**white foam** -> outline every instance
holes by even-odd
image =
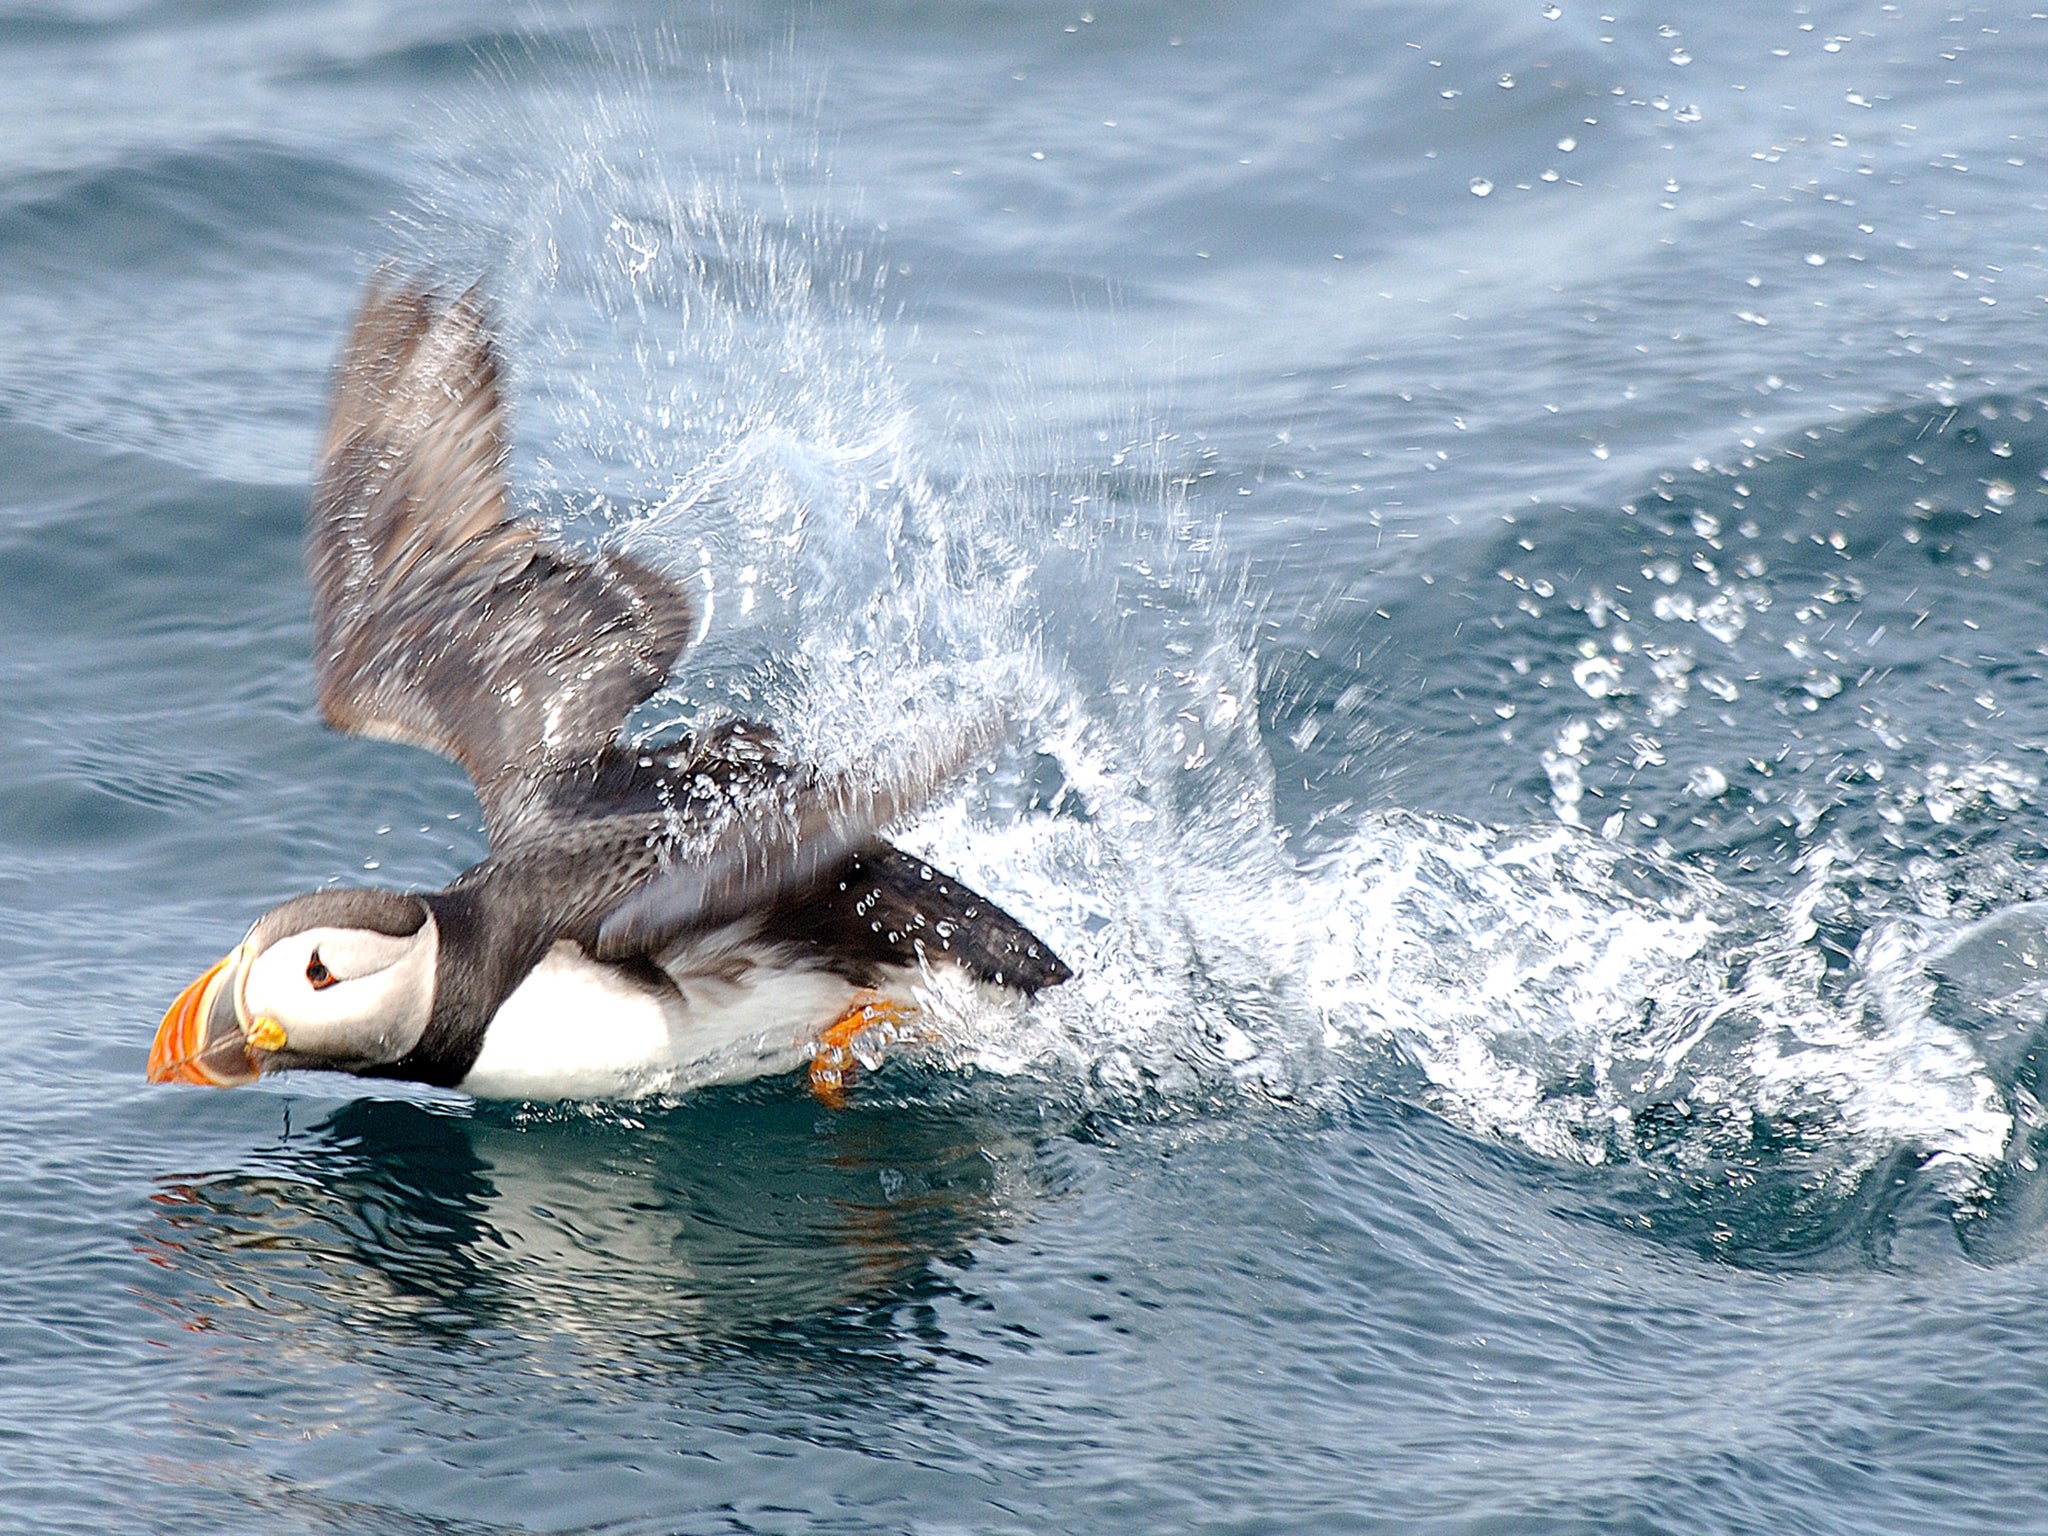
[[[1836,1172],[1850,1177],[1902,1146],[1980,1170],[2006,1154],[2015,1110],[1966,1034],[1935,1016],[1920,949],[1879,941],[1848,980],[1829,980],[1803,900],[1764,910],[1711,883],[1571,829],[1500,830],[1402,812],[1374,817],[1310,870],[1264,859],[1226,890],[1194,864],[1160,866],[1090,827],[1044,819],[998,828],[977,826],[957,809],[921,827],[920,846],[998,888],[1083,974],[1025,1018],[973,1043],[963,1059],[987,1071],[1074,1073],[1108,1096],[1200,1091],[1222,1079],[1298,1097],[1377,1071],[1389,1048],[1420,1077],[1420,1098],[1453,1121],[1544,1155],[1588,1163],[1641,1154],[1637,1117],[1678,1112],[1699,1125],[1700,1155],[1774,1126],[1834,1144]]]

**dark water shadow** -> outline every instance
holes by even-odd
[[[1595,1167],[1551,1166],[1539,1175],[1544,1201],[1559,1215],[1588,1220],[1737,1269],[1785,1274],[1918,1273],[1958,1264],[1987,1267],[2032,1260],[2048,1249],[2048,1130],[2027,1085],[2001,1083],[2020,1109],[2013,1137],[1998,1161],[1983,1164],[1902,1141],[1874,1154],[1856,1150],[1837,1120],[1750,1115],[1739,1133],[1680,1140],[1642,1152],[1638,1160]],[[1674,1127],[1697,1112],[1676,1106],[1660,1106]]]
[[[1760,1147],[1750,1156],[1715,1156],[1685,1168],[1636,1165],[1546,1169],[1541,1194],[1554,1214],[1618,1229],[1648,1244],[1676,1249],[1707,1261],[1750,1272],[1817,1275],[1924,1269],[1962,1258],[1960,1225],[1965,1216],[1939,1174],[1915,1148],[1901,1148],[1851,1175],[1801,1149]]]
[[[1913,1147],[1899,1147],[1869,1162],[1851,1160],[1835,1126],[1753,1118],[1743,1135],[1641,1146],[1598,1164],[1565,1161],[1453,1123],[1410,1094],[1359,1085],[1344,1097],[1343,1117],[1381,1141],[1406,1147],[1401,1158],[1445,1170],[1430,1177],[1431,1201],[1441,1199],[1444,1178],[1470,1187],[1457,1198],[1481,1201],[1470,1220],[1487,1225],[1487,1199],[1505,1199],[1644,1254],[1669,1253],[1739,1272],[1819,1275],[1922,1268],[1964,1260],[1963,1230],[1978,1217],[1974,1206],[1959,1201],[1947,1171]]]
[[[1047,1189],[1039,1170],[1041,1128],[992,1108],[896,1101],[828,1110],[795,1086],[778,1084],[697,1096],[681,1107],[514,1107],[370,1100],[355,1101],[234,1167],[161,1177],[138,1246],[156,1268],[150,1299],[190,1330],[250,1332],[249,1308],[313,1328],[368,1329],[394,1343],[461,1349],[518,1339],[556,1341],[630,1365],[792,1349],[814,1366],[821,1348],[839,1357],[894,1354],[927,1296],[979,1238],[1015,1223]]]

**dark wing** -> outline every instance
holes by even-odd
[[[371,286],[339,367],[308,535],[319,703],[329,723],[344,731],[426,747],[460,762],[474,782],[494,847],[534,811],[532,788],[542,776],[596,758],[613,739],[628,712],[658,689],[693,631],[693,605],[669,580],[616,552],[586,558],[553,544],[529,523],[508,519],[506,426],[497,359],[480,298],[473,291],[451,301],[380,276]]]
[[[678,934],[717,927],[750,911],[801,897],[838,873],[857,853],[877,846],[886,826],[920,809],[992,745],[1001,731],[998,723],[988,719],[903,763],[856,775],[760,760],[719,759],[715,775],[683,763],[672,784],[657,867],[602,918],[596,937],[600,958],[652,953]]]
[[[949,960],[977,978],[1030,994],[1069,979],[1071,971],[1050,948],[1004,910],[950,874],[882,842],[862,850],[820,887],[776,908],[763,922],[763,936],[813,946],[836,968],[862,985],[881,985],[890,967]]]

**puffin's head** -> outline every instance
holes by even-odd
[[[399,1060],[417,1043],[433,1011],[439,938],[428,904],[415,895],[385,890],[327,890],[295,898],[264,914],[237,948],[184,989],[162,1020],[149,1057],[148,1080],[232,1086],[287,1067],[358,1071]]]

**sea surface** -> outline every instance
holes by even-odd
[[[0,1531],[30,1533],[1880,1533],[2048,1531],[2048,579],[2048,15],[2021,0],[1659,5],[1571,0],[409,5],[386,0],[0,0]],[[488,294],[509,362],[520,508],[578,544],[614,539],[693,583],[707,630],[634,737],[744,714],[837,764],[884,761],[942,722],[1000,711],[1015,723],[993,762],[900,834],[1029,921],[1079,973],[1019,1018],[973,1015],[864,1071],[839,1109],[791,1078],[603,1104],[506,1104],[312,1074],[227,1093],[143,1084],[147,1043],[169,999],[273,901],[339,881],[435,887],[482,854],[477,808],[452,764],[327,731],[312,708],[301,528],[332,363],[366,280],[383,263]]]

